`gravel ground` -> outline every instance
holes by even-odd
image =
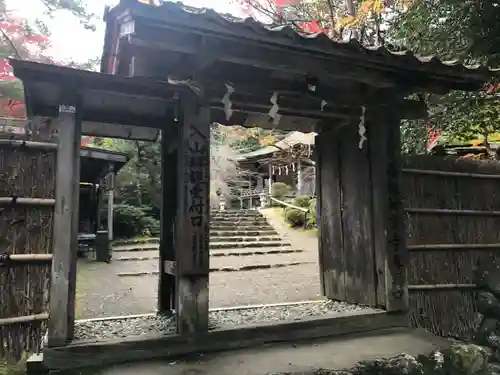
[[[157,299],[158,275],[150,275],[131,277],[118,277],[117,273],[145,270],[157,270],[158,259],[149,261],[114,261],[109,264],[79,261],[77,288],[77,309],[76,314],[78,319],[87,318],[106,317],[155,312]],[[210,307],[212,308],[311,300],[321,298],[320,291],[318,264],[301,264],[289,267],[236,272],[215,272],[210,274]],[[271,218],[271,222],[283,238],[287,238],[294,245],[289,249],[300,249],[306,251],[299,253],[283,254],[279,256],[270,254],[266,255],[219,257],[213,257],[210,262],[235,268],[254,260],[266,260],[266,265],[272,260],[281,263],[309,260],[317,262],[317,239],[290,229],[280,220]],[[132,251],[115,251],[113,255],[114,259],[121,257],[154,257],[159,255],[155,244],[147,246],[152,250]],[[214,253],[221,254],[226,252],[237,253],[276,250],[276,248],[214,249]],[[136,244],[119,246],[128,250],[138,248]]]
[[[366,307],[331,301],[317,301],[319,302],[280,306],[275,306],[210,312],[210,323],[211,329],[249,324],[253,324],[265,322],[294,321],[310,317],[333,316],[338,313],[360,311],[376,311]],[[75,340],[109,340],[162,332],[173,335],[175,328],[175,317],[169,317],[152,315],[152,316],[137,317],[121,319],[93,321],[87,322],[77,322],[75,328]]]

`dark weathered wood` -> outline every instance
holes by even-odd
[[[223,40],[213,38],[209,40],[205,39],[206,46],[214,51],[217,51],[217,60],[223,62],[262,69],[275,70],[302,75],[307,71],[314,71],[318,76],[322,76],[325,80],[348,79],[378,87],[390,87],[395,85],[396,81],[390,77],[373,71],[367,76],[366,70],[352,65],[348,65],[345,61],[334,60],[318,56],[313,57],[299,50],[285,50],[276,45],[267,45],[261,44],[254,46],[234,40]],[[167,53],[178,52],[197,56],[203,38],[196,40],[192,38],[186,43],[186,34],[176,32],[170,29],[167,34],[164,29],[154,29],[148,26],[148,30],[137,23],[133,35],[128,35],[128,43],[142,50],[155,50],[158,54],[162,52]],[[161,40],[157,39],[158,32],[163,36]],[[284,53],[288,57],[283,61]],[[139,32],[136,27],[142,28]],[[138,55],[142,54],[138,51]]]
[[[71,177],[74,182],[72,194],[72,217],[71,230],[70,261],[70,271],[68,279],[68,305],[67,309],[68,333],[68,340],[73,340],[74,331],[76,294],[77,265],[78,255],[78,235],[79,231],[80,179],[80,169],[81,165],[80,161],[81,147],[82,109],[81,102],[78,101],[79,98],[75,100],[76,104],[75,123],[75,131],[74,152],[72,160],[72,173]],[[111,216],[108,210],[108,218],[113,218],[113,211],[111,205]],[[108,228],[108,232],[112,232],[112,228]],[[60,172],[59,168],[56,173]]]
[[[389,201],[388,216],[387,245],[387,258],[385,274],[386,276],[386,309],[389,311],[407,311],[409,307],[407,284],[407,268],[409,261],[409,253],[406,247],[406,232],[402,190],[401,167],[401,143],[399,127],[394,126],[400,122],[399,118],[388,115],[385,120],[392,130],[387,132],[386,141],[388,162],[387,167],[388,184],[387,189]]]
[[[284,116],[303,117],[311,119],[358,119],[360,115],[359,107],[332,105],[326,105],[322,110],[320,97],[313,101],[308,101],[304,98],[298,99],[288,97],[281,95],[278,100],[280,104],[280,108],[278,113]],[[260,113],[268,113],[272,106],[269,102],[269,97],[248,97],[245,102],[239,101],[235,97],[232,102],[232,108],[237,111]],[[398,110],[402,117],[408,119],[418,119],[426,117],[427,111],[425,105],[418,101],[409,100],[392,105],[399,105]],[[211,103],[211,108],[223,108],[223,104],[220,102],[220,98],[215,98]],[[385,110],[391,110],[389,107]]]
[[[178,162],[177,151],[169,152],[168,147],[172,140],[166,131],[162,132],[161,147],[162,152],[161,197],[161,222],[160,255],[159,264],[160,270],[159,277],[158,300],[158,311],[161,313],[168,313],[175,308],[176,276],[167,272],[166,263],[171,262],[175,263],[176,257],[174,242],[174,226],[176,216],[177,200],[178,177],[176,172]],[[171,123],[169,126],[177,126],[178,124]]]
[[[346,297],[345,282],[346,284],[346,271],[345,273],[346,262],[343,244],[342,213],[342,206],[340,185],[341,177],[340,173],[339,146],[338,140],[333,133],[321,133],[316,136],[316,146],[315,150],[318,160],[316,167],[318,170],[320,180],[319,185],[320,189],[319,194],[321,213],[319,228],[320,276],[323,280],[325,296],[329,298],[344,301]]]
[[[59,115],[56,120],[58,129],[58,140],[56,186],[56,196],[54,226],[54,234],[52,273],[52,280],[50,294],[50,317],[48,325],[48,346],[62,346],[71,338],[74,312],[74,300],[76,273],[76,233],[77,223],[73,223],[77,217],[79,188],[79,161],[80,127],[79,120],[76,115],[76,109],[73,102],[71,105],[61,105]]]
[[[189,354],[215,352],[223,350],[244,348],[264,345],[275,342],[294,342],[301,340],[325,337],[330,337],[396,327],[408,327],[408,317],[404,314],[392,314],[384,312],[361,312],[359,313],[340,313],[334,317],[311,318],[298,321],[282,323],[264,323],[256,325],[216,330],[195,337],[178,335],[166,336],[160,333],[110,342],[89,342],[73,343],[65,347],[55,348],[44,348],[44,360],[47,367],[52,370],[78,369],[84,367],[109,365],[126,361],[148,360],[158,358],[174,358]]]
[[[376,290],[377,302],[378,306],[386,307],[386,276],[387,248],[388,246],[387,233],[389,223],[388,218],[389,201],[388,192],[388,166],[387,133],[392,130],[385,124],[383,120],[377,121],[374,119],[368,122],[367,129],[368,144],[370,155],[370,165],[372,196],[373,224],[373,242],[375,261],[375,277],[377,286]]]
[[[342,215],[343,249],[345,255],[346,291],[346,302],[359,303],[373,306],[377,305],[376,296],[377,285],[375,277],[375,260],[373,248],[373,227],[372,200],[369,159],[369,144],[366,140],[360,149],[360,136],[358,132],[357,122],[345,127],[337,135],[341,138],[339,151],[342,197]]]
[[[324,251],[322,240],[321,214],[322,210],[321,205],[322,189],[321,180],[323,160],[321,154],[317,151],[321,149],[321,139],[318,134],[315,138],[315,171],[316,205],[316,227],[318,232],[317,236],[318,246],[318,260],[321,295],[323,296],[327,296],[326,288],[325,275],[327,270],[325,267]],[[269,188],[271,193],[271,174],[272,169],[271,164],[269,164]]]
[[[202,106],[198,98],[193,95],[183,95],[181,101],[179,128],[177,184],[177,208],[175,234],[175,244],[177,272],[177,298],[176,309],[178,334],[198,334],[208,331],[208,297],[209,256],[210,174],[210,116],[208,107]]]
[[[49,371],[47,367],[45,365],[43,361],[43,355],[44,354],[41,353],[37,354],[32,354],[28,359],[26,362],[26,374],[29,375],[49,375]]]

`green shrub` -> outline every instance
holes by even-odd
[[[293,227],[300,226],[304,226],[305,214],[304,212],[299,210],[295,208],[287,207],[285,210],[285,217],[286,221],[290,223]]]
[[[129,238],[141,235],[154,235],[158,233],[159,229],[159,220],[147,215],[147,207],[139,207],[126,204],[120,204],[115,206],[114,213],[114,221],[113,225],[114,233],[117,238]]]
[[[159,236],[160,232],[160,221],[157,219],[153,217],[149,216],[145,216],[141,219],[141,223],[142,231],[140,234],[147,236]]]
[[[292,202],[293,205],[296,206],[304,208],[309,208],[310,200],[311,202],[311,197],[307,196],[298,196],[294,198]]]
[[[317,215],[316,204],[317,202],[316,198],[312,198],[309,202],[309,212],[307,213],[307,217],[306,226],[309,228],[313,228],[317,226]]]
[[[286,196],[291,194],[292,192],[292,188],[288,185],[284,183],[280,182],[279,182],[272,184],[271,189],[272,187],[272,196],[277,199],[281,200]]]

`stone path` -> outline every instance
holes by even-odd
[[[286,232],[286,226],[280,227],[276,219],[273,224],[277,229],[270,225],[267,218],[255,210],[243,210],[212,214],[210,245],[211,250],[210,297],[211,308],[241,305],[265,304],[320,299],[320,294],[317,258],[317,245],[312,247],[315,239],[308,237],[309,243],[304,238]],[[77,286],[77,318],[85,318],[148,313],[156,310],[156,302],[158,278],[158,242],[152,239],[151,243],[137,243],[117,246],[113,252],[113,261],[109,264],[99,263],[83,260],[79,263]]]

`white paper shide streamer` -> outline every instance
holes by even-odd
[[[226,119],[226,121],[229,121],[231,117],[233,112],[232,107],[231,94],[234,93],[234,89],[231,85],[227,84],[225,84],[227,91],[226,93],[221,100],[221,102],[224,106],[224,111]]]
[[[362,149],[364,142],[368,139],[365,135],[366,131],[365,123],[365,119],[366,107],[362,105],[362,112],[360,117],[360,121],[358,125],[358,133],[360,137],[359,142],[359,149]]]
[[[274,92],[270,99],[270,103],[274,105],[271,108],[268,113],[269,117],[274,121],[272,121],[273,125],[278,125],[278,124],[280,120],[281,116],[278,112],[279,111],[278,98],[278,93]]]

